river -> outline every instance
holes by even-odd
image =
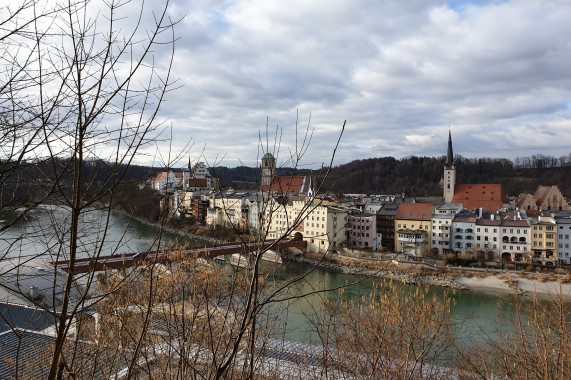
[[[69,210],[62,207],[42,206],[27,215],[27,219],[22,221],[0,235],[0,259],[17,257],[26,258],[37,257],[47,262],[65,257],[66,253],[58,250],[59,242],[66,242],[69,225]],[[146,251],[152,244],[157,231],[155,227],[133,220],[122,214],[112,213],[107,219],[107,213],[97,210],[92,210],[83,216],[80,228],[80,247],[78,257],[86,257],[99,248],[103,256],[115,253]],[[509,303],[510,296],[473,291],[457,291],[452,294],[452,314],[462,322],[464,327],[460,341],[468,343],[485,334],[494,335],[498,324],[498,311],[506,320],[513,316],[513,309]],[[289,340],[306,342],[312,334],[312,318],[320,309],[323,304],[323,297],[337,298],[336,291],[313,295],[291,302],[285,307],[277,305],[276,310],[286,310],[280,316],[287,325],[284,337]],[[309,292],[319,289],[332,289],[360,280],[360,276],[339,273],[315,269],[291,292]],[[309,269],[309,265],[295,262],[289,262],[274,268],[271,264],[263,264],[263,268],[269,275],[268,280],[272,284],[277,285]],[[356,285],[348,286],[344,292],[343,297],[357,299],[369,292],[373,286],[373,281],[368,278]],[[180,239],[176,234],[164,232],[161,244],[177,242],[192,245],[201,245],[205,242],[189,239]],[[450,294],[451,290],[433,286],[429,290],[431,295],[443,300],[445,293]],[[395,284],[405,290],[413,290],[412,285]],[[14,215],[0,216],[0,223],[3,223]]]

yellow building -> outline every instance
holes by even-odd
[[[548,262],[555,264],[557,260],[557,232],[555,220],[551,217],[539,216],[537,219],[533,218],[529,218],[530,226],[530,238],[533,261],[545,264]]]
[[[308,250],[314,252],[325,252],[335,248],[346,241],[346,226],[349,213],[344,209],[328,206],[316,205],[304,195],[299,196],[291,196],[286,199],[270,199],[265,206],[263,224],[267,226],[267,239],[277,239],[285,235],[289,238],[301,238],[308,243]]]
[[[416,256],[422,256],[427,255],[430,251],[431,219],[434,207],[432,203],[400,203],[395,216],[395,251]]]

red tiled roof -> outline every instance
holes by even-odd
[[[159,182],[163,180],[167,175],[167,172],[162,172],[158,173],[155,179],[155,182]]]
[[[477,225],[492,226],[498,226],[501,224],[501,220],[495,219],[494,220],[488,219],[478,219],[476,222]]]
[[[541,215],[541,210],[525,210],[525,212],[528,217],[537,218]]]
[[[396,212],[395,219],[415,220],[419,220],[430,221],[433,213],[433,203],[400,203]]]
[[[526,220],[502,220],[501,226],[515,227],[528,227],[530,226],[528,221]]]
[[[208,183],[206,178],[202,179],[203,178],[190,178],[188,182],[189,182],[188,185],[190,187],[207,187],[207,185]]]
[[[304,186],[306,177],[304,176],[278,176],[273,178],[270,188],[266,186],[262,187],[262,191],[267,191],[283,193],[301,193],[305,192]]]
[[[477,218],[475,217],[455,217],[454,220],[454,222],[465,222],[472,223],[476,222]]]
[[[481,207],[487,210],[496,210],[501,208],[506,203],[508,203],[508,199],[504,193],[500,184],[456,184],[454,188],[454,195],[452,201],[454,203],[462,203],[464,208],[470,210],[477,209]]]

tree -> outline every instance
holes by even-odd
[[[6,7],[1,10],[2,81],[0,85],[0,116],[2,132],[2,165],[0,173],[2,189],[2,210],[18,210],[15,217],[1,228],[6,232],[33,209],[47,201],[66,208],[66,224],[54,219],[53,227],[57,236],[37,257],[57,261],[66,260],[68,269],[65,280],[57,285],[61,290],[61,298],[53,308],[46,308],[55,318],[56,334],[47,378],[54,379],[75,371],[74,356],[65,356],[65,347],[77,315],[100,298],[91,299],[92,274],[80,280],[73,272],[77,258],[87,255],[96,263],[102,255],[106,234],[105,226],[99,231],[90,231],[97,242],[90,252],[85,252],[85,236],[81,228],[81,220],[103,200],[108,201],[107,212],[111,211],[114,190],[123,180],[126,170],[145,146],[153,141],[161,124],[157,114],[170,85],[170,70],[174,49],[174,22],[167,17],[168,2],[164,3],[148,24],[149,9],[141,2],[137,21],[123,18],[124,12],[135,4],[129,1],[94,2],[78,0],[55,5],[31,0],[26,0],[16,8]],[[110,175],[101,178],[99,171],[85,169],[95,162],[104,163]],[[162,62],[160,67],[155,65],[153,56],[160,51]],[[21,289],[3,284],[7,291],[22,293]],[[60,278],[55,267],[53,277],[54,287]],[[45,240],[46,236],[40,234],[34,239]],[[11,270],[17,274],[19,265]]]

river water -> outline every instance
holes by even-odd
[[[24,258],[37,258],[44,261],[59,260],[66,257],[65,244],[68,238],[69,220],[69,210],[63,207],[43,206],[27,215],[27,219],[22,221],[0,235],[0,259],[17,257]],[[108,216],[104,211],[92,210],[83,215],[80,231],[80,246],[79,257],[87,257],[97,250],[103,255],[145,251],[151,246],[155,249],[157,243],[153,239],[157,232],[156,228],[129,218],[125,215],[113,213]],[[452,294],[452,313],[462,322],[464,327],[460,340],[468,344],[478,337],[488,334],[494,335],[498,324],[498,315],[507,320],[513,316],[513,309],[509,303],[510,296],[473,291],[457,291]],[[336,299],[338,293],[334,291],[312,295],[292,302],[287,305],[276,305],[275,310],[286,325],[285,338],[289,340],[307,342],[312,333],[312,321],[322,306],[324,298]],[[315,269],[291,291],[296,294],[307,293],[317,290],[336,288],[362,279],[358,276]],[[263,264],[263,269],[269,274],[268,280],[272,284],[277,285],[308,270],[308,265],[295,262],[288,262],[283,265]],[[373,280],[365,279],[358,284],[345,287],[343,297],[357,299],[369,292],[373,286]],[[166,232],[162,236],[161,244],[179,243],[202,246],[205,242],[194,240],[182,240],[176,235]],[[429,294],[439,299],[444,299],[445,293],[450,294],[451,290],[432,286]],[[0,223],[4,223],[14,215],[0,216]],[[413,290],[411,285],[395,284],[405,290]]]

